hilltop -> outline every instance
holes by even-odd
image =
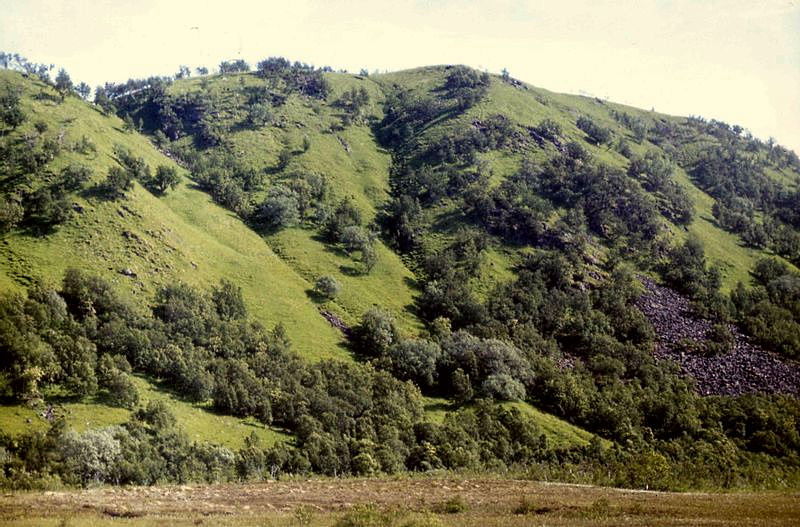
[[[270,57],[251,69],[241,61],[220,64],[220,74],[134,80],[97,89],[93,104],[78,98],[62,77],[54,83],[31,72],[0,71],[3,108],[0,221],[0,284],[5,292],[0,345],[8,358],[0,386],[6,398],[0,418],[16,436],[60,437],[58,413],[77,431],[67,444],[96,441],[129,452],[163,448],[157,439],[167,433],[191,462],[142,474],[110,461],[99,473],[26,464],[24,448],[14,447],[15,463],[41,479],[52,470],[68,482],[256,478],[277,472],[343,474],[576,463],[592,467],[617,466],[612,484],[635,486],[727,485],[780,480],[796,466],[800,420],[793,375],[800,352],[800,161],[795,153],[725,123],[659,114],[593,98],[553,93],[512,78],[447,65],[376,75],[354,75]],[[786,378],[773,385],[766,369],[740,386],[715,389],[697,368],[676,369],[666,356],[683,364],[766,364]],[[643,294],[658,287],[681,299],[681,316],[668,317],[642,307]],[[42,439],[43,449],[63,450],[62,442]]]

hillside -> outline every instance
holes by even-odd
[[[0,372],[0,420],[7,438],[6,481],[24,488],[55,477],[69,483],[252,480],[282,473],[369,474],[410,471],[579,467],[587,481],[634,487],[794,486],[800,437],[796,374],[800,348],[800,163],[795,153],[725,123],[664,115],[586,97],[565,95],[461,66],[434,66],[377,75],[351,75],[270,57],[251,70],[241,61],[223,62],[220,73],[193,78],[149,78],[98,87],[93,104],[34,75],[0,70],[2,112],[0,183],[0,349],[5,365]],[[121,453],[95,470],[71,465],[65,453],[93,443]],[[680,299],[680,313],[652,307],[647,293]],[[63,463],[35,465],[26,453],[33,443]],[[147,458],[146,471],[126,464],[130,456]],[[708,378],[708,364],[728,365]],[[597,467],[617,466],[613,477]]]
[[[157,197],[137,183],[124,202],[100,200],[84,195],[71,195],[69,206],[76,211],[62,227],[42,238],[24,230],[5,235],[0,277],[4,288],[21,287],[36,277],[58,283],[67,267],[80,267],[106,277],[123,292],[144,306],[159,286],[180,280],[198,286],[206,287],[222,278],[233,280],[241,287],[253,316],[266,325],[284,324],[297,350],[311,357],[347,356],[340,345],[341,337],[316,313],[316,308],[304,292],[313,286],[286,265],[273,250],[231,213],[216,205],[186,178],[186,172],[178,167],[182,180],[177,188],[163,197]],[[19,73],[0,71],[0,83],[23,89],[22,102],[24,111],[30,114],[29,120],[5,140],[14,142],[33,132],[35,123],[44,123],[48,129],[39,140],[57,136],[64,146],[46,168],[52,175],[74,162],[91,168],[94,183],[102,180],[111,165],[115,164],[114,145],[122,145],[154,167],[161,165],[174,166],[174,162],[160,153],[143,135],[123,132],[123,122],[115,116],[106,116],[75,98],[58,104],[52,89],[40,82],[24,81]],[[79,141],[86,136],[96,149],[86,154],[70,151],[69,145]],[[27,184],[34,190],[41,182],[34,180]],[[136,276],[121,275],[124,269],[130,269]]]

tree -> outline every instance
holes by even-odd
[[[373,243],[370,243],[362,248],[361,253],[361,262],[364,267],[365,272],[367,273],[371,272],[378,260],[377,252]]]
[[[115,113],[116,109],[105,88],[101,86],[97,86],[95,89],[94,103],[100,107],[105,114],[110,114]]]
[[[592,142],[597,145],[600,145],[608,142],[611,138],[611,131],[607,128],[601,126],[591,119],[585,116],[580,116],[576,122],[576,126],[587,134]]]
[[[435,383],[436,367],[441,355],[441,350],[436,343],[421,339],[408,339],[401,341],[390,348],[389,353],[392,363],[392,370],[395,376],[403,380],[411,380],[417,383],[421,388],[431,388]]]
[[[174,189],[180,183],[180,177],[177,172],[176,168],[164,165],[160,165],[157,169],[154,178],[153,176],[151,186],[156,189],[156,191],[162,194],[166,192],[169,189]]]
[[[346,252],[351,253],[357,251],[361,251],[372,242],[369,233],[362,227],[358,225],[351,225],[343,228],[340,238],[341,243],[344,245]]]
[[[69,75],[63,67],[58,73],[55,80],[55,86],[56,90],[60,93],[62,102],[66,96],[73,91],[73,83]]]
[[[285,146],[280,152],[278,158],[278,162],[276,168],[279,170],[283,170],[287,168],[291,160],[292,156],[292,151],[289,146]]]
[[[203,76],[207,75],[209,71],[207,67],[200,66],[202,67],[197,67],[196,70],[197,75]]]
[[[314,289],[317,294],[327,299],[332,299],[336,297],[341,290],[341,286],[340,282],[330,275],[323,275],[316,280]]]
[[[250,65],[245,61],[241,59],[226,61],[222,61],[219,66],[220,73],[223,74],[244,72],[248,72],[250,69]]]
[[[71,431],[67,432],[61,440],[60,450],[67,467],[67,473],[76,476],[83,485],[92,482],[98,483],[108,480],[122,454],[120,442],[114,437],[117,429],[112,427],[96,430],[88,430],[81,434]]]
[[[1,121],[12,128],[15,128],[25,121],[25,115],[21,108],[19,95],[15,92],[9,89],[2,92],[0,92],[0,121]]]
[[[107,176],[102,186],[108,195],[113,199],[118,199],[124,197],[125,192],[133,188],[133,184],[134,180],[129,171],[125,170],[120,167],[115,166],[110,168]]]
[[[86,82],[81,82],[75,89],[76,93],[84,100],[88,100],[91,93],[91,88]]]
[[[189,68],[184,65],[179,66],[179,71],[175,74],[175,78],[178,79],[188,78],[191,76],[191,72]]]
[[[125,114],[123,121],[123,130],[127,133],[131,133],[135,131],[136,127],[134,122],[130,114]]]
[[[221,319],[226,320],[238,320],[246,318],[246,307],[243,298],[241,287],[238,286],[223,278],[221,279],[219,287],[214,288],[212,292],[212,298],[217,312]]]
[[[20,204],[13,200],[0,198],[0,234],[4,234],[17,226],[22,221],[24,213],[24,209]]]
[[[380,356],[386,354],[392,345],[400,339],[399,331],[391,314],[376,307],[371,308],[362,316],[360,324],[354,329],[353,334],[354,343],[359,351],[365,354],[375,356]]]
[[[256,209],[253,218],[256,223],[265,228],[272,230],[290,226],[296,224],[299,219],[299,206],[297,198],[291,190],[282,186],[277,186],[270,189],[269,195]]]

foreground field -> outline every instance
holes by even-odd
[[[119,489],[107,488],[77,491],[6,494],[0,497],[0,524],[22,526],[180,525],[281,526],[299,525],[396,526],[579,525],[797,525],[800,519],[800,493],[672,493],[637,491],[504,479],[450,479],[368,479],[287,481],[240,485],[179,486]]]

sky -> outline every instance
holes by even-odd
[[[32,61],[64,66],[75,81],[84,81],[94,86],[110,81],[176,73],[179,65],[216,67],[221,60],[243,58],[252,64],[273,55],[336,69],[392,71],[426,65],[459,63],[496,73],[506,68],[513,77],[553,91],[586,94],[675,115],[697,115],[743,126],[762,139],[770,137],[800,153],[800,0],[568,0],[546,1],[502,0],[308,0],[211,2],[175,0],[0,0],[0,50],[20,53]]]

